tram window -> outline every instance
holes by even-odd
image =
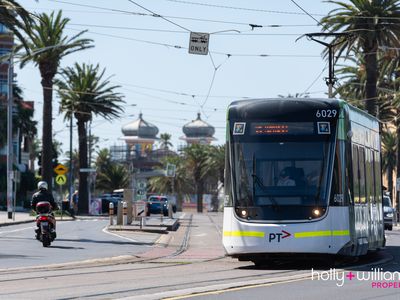
[[[365,185],[366,183],[365,189],[366,193],[365,202],[371,202],[372,200],[372,193],[371,195],[372,189],[372,171],[370,150],[367,148],[366,147],[364,154],[365,152]]]
[[[362,203],[366,203],[366,187],[365,164],[365,150],[363,147],[359,147],[358,149],[359,154],[358,158],[359,162],[359,171],[360,176],[359,180],[360,192],[360,202]]]
[[[336,143],[336,148],[334,164],[333,174],[332,178],[331,193],[330,201],[331,205],[344,205],[342,180],[341,159],[340,151],[340,147],[339,143]],[[343,195],[341,199],[339,195]]]
[[[352,161],[353,165],[353,181],[354,199],[354,203],[359,203],[360,201],[360,191],[359,178],[359,174],[358,161],[359,163],[358,156],[358,147],[355,145],[353,145],[353,152],[352,150],[353,157]]]
[[[371,148],[369,151],[369,171],[367,171],[371,181],[370,186],[370,199],[371,203],[376,204],[376,192],[375,173],[375,161],[374,152]]]
[[[380,157],[380,153],[378,152],[374,152],[375,164],[374,163],[375,168],[374,173],[375,171],[375,190],[376,194],[375,201],[379,203],[382,201],[381,197],[381,172]]]

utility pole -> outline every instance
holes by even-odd
[[[73,146],[72,144],[73,136],[73,111],[71,111],[70,120],[70,154],[69,173],[69,198],[70,208],[73,209],[73,207],[71,207],[72,203],[73,185],[73,154],[72,150]]]
[[[345,39],[337,43],[327,43],[316,39],[313,37],[322,37],[333,36],[337,37],[344,36],[349,36],[349,34],[347,33],[308,33],[310,34],[305,34],[305,36],[314,41],[318,43],[323,45],[328,48],[328,77],[325,79],[328,86],[328,97],[331,98],[333,97],[333,87],[337,80],[334,75],[334,58],[333,53],[334,47],[335,47],[344,42],[345,42]]]
[[[13,182],[14,178],[13,165],[14,158],[13,151],[13,128],[12,124],[13,116],[13,52],[11,52],[9,60],[8,71],[8,84],[7,119],[7,209],[8,219],[13,219],[13,209],[14,211],[13,204]]]
[[[89,125],[89,135],[88,133],[89,140],[88,151],[89,149],[88,156],[88,164],[89,170],[91,167],[91,157],[92,150],[91,152],[92,144],[91,128],[92,122],[92,118],[90,118]],[[88,173],[88,200],[89,206],[88,210],[90,213],[91,199],[91,194],[92,176],[92,172]]]

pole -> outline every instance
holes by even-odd
[[[89,169],[91,166],[91,152],[92,144],[91,131],[91,127],[92,121],[90,118],[89,129],[89,133],[88,138],[89,136],[89,140],[88,151],[89,149],[88,157],[88,161]],[[91,191],[92,177],[92,173],[88,173],[88,200],[89,206],[88,210],[90,213],[91,201]]]
[[[69,207],[73,209],[75,208],[71,207],[72,203],[73,185],[73,163],[72,159],[73,155],[72,151],[73,127],[73,112],[71,112],[70,121],[70,154],[69,173]]]
[[[346,41],[346,39],[340,40],[336,43],[326,43],[322,41],[316,39],[313,37],[327,37],[329,36],[340,37],[342,36],[347,37],[350,35],[347,33],[335,33],[329,32],[331,33],[312,33],[306,34],[301,37],[305,36],[306,36],[311,39],[311,40],[323,45],[328,48],[328,64],[329,68],[328,73],[328,78],[326,78],[326,83],[328,86],[328,97],[331,98],[333,97],[333,85],[335,84],[336,80],[334,76],[334,63],[333,48]],[[300,36],[296,41],[301,38]]]
[[[7,119],[7,209],[8,219],[13,219],[13,181],[14,177],[13,168],[13,137],[12,135],[13,131],[12,127],[13,107],[13,54],[12,51],[9,59],[8,74],[8,84]]]
[[[334,76],[333,63],[333,47],[330,43],[330,45],[328,45],[329,59],[328,57],[329,63],[329,73],[327,81],[328,89],[328,97],[331,98],[333,97],[333,86],[335,82]]]

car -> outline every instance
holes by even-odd
[[[167,196],[153,195],[148,198],[147,203],[147,216],[149,216],[152,214],[161,214],[161,210],[164,216],[168,216],[168,211],[169,201]],[[172,210],[175,214],[176,210],[176,207],[173,203],[172,206]]]
[[[122,200],[122,198],[118,196],[116,196],[112,194],[104,194],[100,196],[100,197],[102,205],[101,204],[102,210],[102,214],[108,214],[109,212],[109,204],[112,203],[113,203],[114,207],[114,214],[118,214],[117,213],[118,202]]]
[[[392,230],[393,226],[393,219],[395,211],[393,207],[392,206],[390,197],[388,195],[384,195],[383,198],[383,203],[384,221],[384,225],[385,229],[390,230]]]

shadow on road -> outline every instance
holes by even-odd
[[[63,249],[67,249],[69,250],[73,249],[76,250],[80,250],[85,249],[84,247],[80,247],[64,246],[55,246],[51,245],[49,248]]]
[[[154,244],[153,242],[147,242],[149,243],[143,242],[123,241],[113,241],[103,240],[83,239],[65,239],[59,238],[61,239],[56,239],[56,241],[70,242],[87,243],[96,243],[103,244],[122,245],[150,245],[150,246]]]

